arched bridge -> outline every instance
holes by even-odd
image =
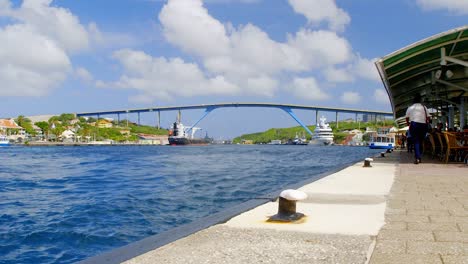
[[[134,109],[119,110],[94,112],[76,113],[77,117],[95,116],[99,119],[102,115],[117,115],[120,122],[120,115],[125,114],[134,113],[138,114],[138,123],[140,123],[140,113],[153,112],[158,113],[158,127],[160,127],[160,112],[165,111],[200,109],[205,109],[204,113],[198,121],[193,124],[189,131],[194,127],[212,111],[218,108],[235,107],[257,107],[278,108],[286,112],[304,128],[309,134],[313,134],[305,124],[294,114],[293,109],[300,110],[311,110],[316,111],[316,119],[317,121],[319,111],[328,112],[336,112],[336,121],[338,121],[338,113],[348,113],[355,114],[357,119],[357,114],[366,114],[376,116],[393,116],[393,112],[386,112],[369,110],[323,107],[299,105],[287,104],[256,103],[221,103],[219,104],[206,104],[182,106],[157,107]]]

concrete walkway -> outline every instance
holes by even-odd
[[[423,160],[423,163],[416,165],[412,163],[414,157],[406,152],[399,153],[401,159],[399,170],[387,201],[386,218],[386,224],[378,234],[376,246],[371,259],[371,263],[430,263],[459,264],[468,263],[468,167],[461,164],[452,164],[446,165],[434,160]]]

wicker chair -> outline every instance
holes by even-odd
[[[445,163],[448,163],[449,158],[451,154],[453,154],[454,160],[457,161],[464,161],[461,159],[465,157],[464,153],[468,151],[468,146],[464,146],[460,145],[457,141],[456,134],[446,132],[442,134],[444,135],[446,141],[447,147],[445,158]]]
[[[445,154],[446,154],[444,150],[446,149],[447,145],[445,138],[442,133],[437,132],[436,135],[436,137],[438,141],[440,148],[440,152],[438,154],[439,160],[441,160],[441,161],[445,159]]]
[[[437,154],[437,150],[435,142],[434,137],[433,135],[429,133],[427,137],[430,145],[431,154],[431,158],[434,159],[434,158]]]

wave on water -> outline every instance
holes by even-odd
[[[257,145],[251,146],[223,145],[215,146],[183,147],[155,146],[141,147],[130,146],[108,147],[16,147],[0,149],[0,240],[0,263],[72,263],[191,222],[229,207],[283,188],[289,185],[307,180],[311,181],[320,174],[376,153],[364,147],[325,147]]]

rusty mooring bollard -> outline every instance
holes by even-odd
[[[279,198],[278,213],[272,216],[267,220],[270,222],[276,221],[283,222],[293,222],[301,219],[304,215],[304,214],[296,212],[296,202],[307,198],[307,194],[301,191],[289,189],[281,192]]]
[[[385,152],[381,152],[380,155],[381,157],[385,157]]]
[[[374,160],[371,158],[366,158],[364,161],[364,166],[362,167],[372,167],[370,162]]]

